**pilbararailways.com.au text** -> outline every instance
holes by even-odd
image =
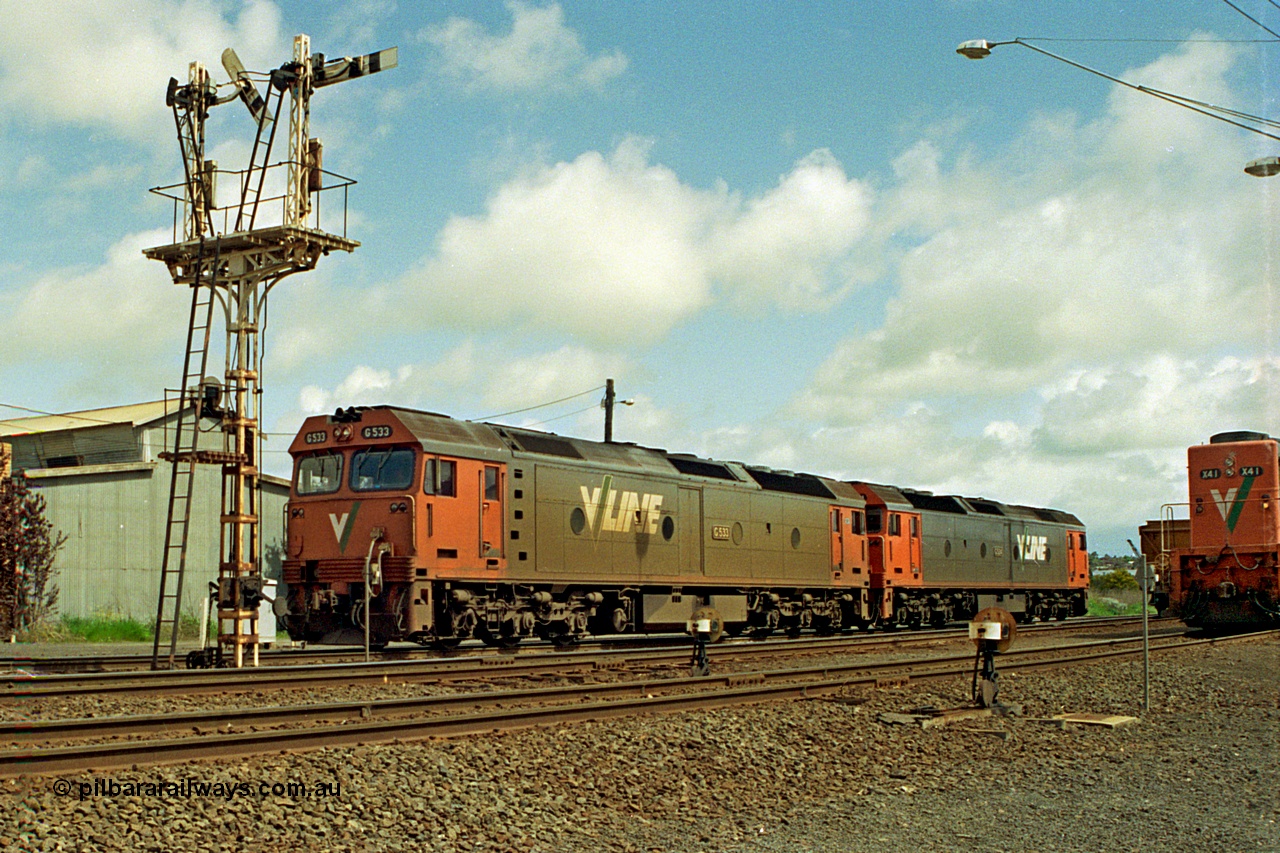
[[[260,799],[275,798],[312,799],[341,797],[341,782],[336,779],[311,782],[299,781],[227,781],[209,782],[192,776],[178,781],[161,780],[151,781],[120,781],[107,777],[88,781],[54,780],[53,791],[60,796],[75,796],[81,801],[88,799],[133,797],[155,799],[218,799],[253,798]]]

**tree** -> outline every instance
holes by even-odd
[[[33,626],[49,615],[56,605],[59,591],[56,582],[55,557],[65,542],[67,536],[55,531],[45,515],[45,502],[43,497],[31,491],[24,478],[2,477],[0,481],[0,635],[7,637]]]
[[[1141,589],[1138,581],[1124,569],[1115,569],[1107,573],[1093,576],[1092,586],[1101,591],[1108,592],[1113,591],[1136,590]]]

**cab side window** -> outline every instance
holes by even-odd
[[[424,468],[424,493],[440,496],[451,497],[456,497],[456,473],[457,463],[451,460],[427,458]]]
[[[901,515],[894,513],[889,515],[889,527],[888,532],[890,536],[896,536],[901,534]]]

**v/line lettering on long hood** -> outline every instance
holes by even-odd
[[[633,530],[655,534],[658,530],[663,500],[662,494],[641,493],[633,491],[617,491],[612,488],[613,475],[605,475],[602,485],[590,490],[585,485],[581,486],[582,507],[587,519],[587,527],[595,534],[602,532],[624,533]]]
[[[1045,562],[1048,557],[1048,538],[1044,536],[1038,536],[1027,534],[1017,534],[1015,537],[1017,558],[1024,561],[1037,562]]]

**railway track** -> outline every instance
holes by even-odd
[[[110,655],[16,656],[0,657],[0,672],[40,674],[113,672],[118,671],[150,671],[151,654],[108,654]],[[377,662],[412,660],[447,659],[466,655],[487,654],[502,655],[561,652],[550,643],[525,643],[516,650],[490,651],[478,641],[448,652],[413,646],[394,647],[371,653]],[[330,662],[363,662],[363,648],[326,647],[270,650],[261,653],[260,658],[266,667],[308,665]],[[1019,627],[1020,632],[1058,631],[1123,626],[1140,623],[1140,617],[1077,617],[1063,622],[1039,623]],[[681,635],[655,635],[651,636],[608,639],[580,644],[575,651],[590,652],[612,648],[634,648],[665,644],[688,646],[689,639]],[[930,629],[876,634],[850,634],[845,637],[885,636],[901,638],[953,636],[958,629]],[[1151,618],[1152,625],[1176,622],[1169,618]]]
[[[0,751],[0,777],[115,769],[154,764],[417,739],[450,737],[581,721],[742,705],[796,698],[814,698],[855,686],[876,688],[969,675],[973,664],[972,654],[952,654],[908,661],[857,662],[690,678],[649,679],[612,684],[501,691],[430,697],[130,717],[30,722],[0,725],[0,740],[12,743],[65,742],[89,736],[123,738],[180,731],[197,732],[187,737],[83,743],[72,746],[24,747]],[[1089,641],[1010,651],[1001,656],[1001,672],[1022,672],[1078,665],[1141,654],[1140,638]],[[1205,645],[1280,636],[1278,630],[1221,638],[1160,640],[1151,645],[1155,654]]]
[[[597,651],[547,652],[529,655],[485,654],[390,661],[266,667],[232,670],[125,671],[45,675],[23,674],[0,677],[0,701],[99,695],[185,695],[395,683],[437,683],[586,673],[602,669],[679,664],[690,657],[689,640],[677,646],[628,648]],[[794,656],[821,653],[866,653],[905,646],[967,639],[967,629],[769,641],[741,641],[713,646],[711,657],[718,662],[775,656]],[[1057,624],[1024,627],[1021,633],[1064,630]],[[1099,626],[1076,623],[1076,628]]]

